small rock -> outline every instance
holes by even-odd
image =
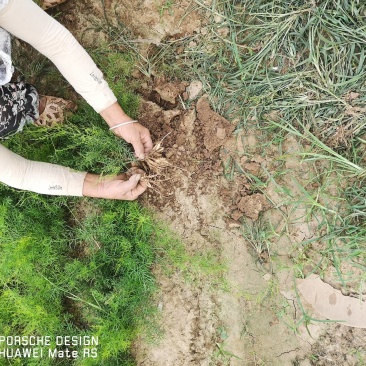
[[[162,102],[168,103],[172,106],[176,106],[179,95],[184,92],[185,88],[185,84],[181,83],[180,84],[176,83],[159,83],[153,90],[154,92],[158,94]]]
[[[259,213],[266,210],[270,208],[270,205],[264,195],[259,193],[255,193],[255,194],[248,196],[242,197],[239,202],[237,206],[240,211],[247,217],[253,220],[257,220],[259,216]]]
[[[219,147],[224,145],[225,139],[218,138],[216,134],[219,128],[225,129],[225,135],[229,137],[235,128],[230,122],[220,115],[212,110],[208,101],[207,97],[201,97],[197,102],[196,107],[198,120],[200,121],[200,126],[202,129],[204,136],[204,144],[206,149],[211,153],[215,149]],[[209,153],[207,157],[210,157]]]
[[[202,227],[200,231],[200,234],[203,236],[209,236],[210,232],[209,234],[209,231],[207,227]]]
[[[168,159],[172,157],[175,153],[173,150],[174,149],[169,149],[171,150],[167,150],[165,153],[166,158]]]
[[[201,81],[192,81],[188,87],[187,86],[188,99],[191,100],[195,99],[199,95],[203,88],[203,85]]]
[[[182,97],[184,101],[187,101],[189,98],[189,94],[187,92],[183,92]]]
[[[243,167],[244,169],[253,174],[257,176],[258,176],[261,168],[261,165],[259,163],[255,162],[248,162],[243,165]]]
[[[196,119],[196,113],[195,109],[191,109],[191,110],[185,112],[183,116],[182,126],[186,131],[188,136],[191,135],[194,129],[194,123]]]
[[[256,147],[257,145],[257,140],[255,136],[253,135],[249,135],[247,138],[247,145],[251,147]]]
[[[164,122],[168,124],[169,125],[172,119],[180,115],[181,113],[181,111],[177,109],[173,109],[171,110],[163,111],[163,114]]]
[[[131,74],[132,77],[136,79],[138,79],[142,77],[143,76],[141,72],[137,69],[134,69]]]
[[[358,98],[360,94],[355,92],[350,92],[349,95],[349,100],[351,101]]]
[[[200,31],[201,34],[203,35],[207,35],[208,33],[207,27],[202,27]]]
[[[240,159],[240,164],[243,165],[248,162],[248,158],[246,156],[242,156]]]

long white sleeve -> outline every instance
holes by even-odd
[[[38,193],[52,195],[78,196],[82,196],[82,190],[86,172],[80,172],[74,171],[68,168],[53,164],[28,160],[10,151],[0,144],[0,182],[15,188],[31,191]]]
[[[107,82],[103,79],[103,75],[91,58],[69,31],[39,7],[31,0],[9,0],[8,4],[0,12],[0,26],[15,36],[27,42],[52,61],[68,81],[83,98],[99,113],[117,101]]]

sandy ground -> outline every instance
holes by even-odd
[[[194,286],[178,276],[173,278],[158,277],[161,289],[161,301],[165,338],[158,346],[139,343],[134,350],[139,365],[253,365],[268,363],[274,365],[290,365],[295,358],[304,359],[300,364],[309,364],[304,355],[310,351],[311,340],[304,334],[296,336],[289,326],[279,319],[279,313],[292,324],[300,314],[296,306],[291,272],[285,271],[281,275],[281,284],[269,265],[253,258],[240,230],[239,218],[245,215],[256,220],[261,212],[271,209],[271,205],[263,194],[251,192],[247,179],[242,175],[235,176],[232,182],[222,177],[222,164],[228,156],[234,155],[246,161],[243,151],[242,135],[232,137],[232,124],[212,111],[205,96],[199,98],[189,110],[181,110],[179,104],[179,93],[184,90],[184,85],[173,85],[161,79],[150,86],[152,98],[161,105],[147,99],[142,105],[140,119],[151,131],[154,139],[158,141],[168,134],[163,141],[167,156],[172,165],[168,174],[170,181],[160,189],[161,196],[154,191],[146,195],[145,202],[159,212],[159,217],[166,222],[171,222],[172,229],[180,235],[189,252],[194,253],[200,250],[217,250],[228,267],[225,276],[227,288],[210,287],[208,283],[198,281]],[[260,165],[252,159],[245,166],[258,174]],[[169,97],[172,103],[169,110],[165,106]],[[257,160],[264,162],[258,155]],[[160,97],[156,98],[157,90]]]
[[[243,366],[250,365],[362,365],[357,352],[365,343],[365,331],[334,324],[316,323],[309,325],[310,336],[301,320],[303,316],[294,288],[294,245],[312,236],[317,222],[305,223],[305,206],[284,204],[275,182],[269,183],[264,193],[254,190],[245,174],[234,174],[230,182],[222,176],[222,165],[232,158],[239,162],[244,172],[260,177],[266,172],[275,173],[278,166],[275,158],[278,154],[277,147],[269,148],[264,159],[259,149],[258,130],[248,135],[241,132],[233,135],[235,124],[214,113],[197,83],[170,83],[159,77],[145,82],[140,92],[143,98],[139,121],[149,128],[155,141],[164,140],[165,156],[172,165],[168,170],[169,180],[160,186],[160,193],[152,190],[144,196],[143,202],[154,209],[160,219],[169,224],[185,244],[188,252],[195,253],[204,250],[215,250],[227,265],[224,281],[226,285],[218,285],[199,279],[187,281],[179,272],[167,277],[162,271],[156,270],[157,279],[160,286],[159,303],[165,336],[158,344],[146,344],[142,339],[135,343],[134,350],[137,364],[146,366],[221,365]],[[99,44],[107,38],[99,26],[108,23],[110,28],[122,21],[134,35],[137,44],[147,47],[151,44],[158,44],[167,36],[175,35],[182,37],[199,31],[203,15],[193,7],[194,3],[187,0],[175,1],[173,5],[164,0],[127,1],[105,0],[105,9],[100,1],[81,1],[61,5],[63,23],[70,28],[85,46]],[[278,237],[272,240],[274,256],[270,258],[266,250],[256,250],[244,239],[239,222],[242,218],[272,222]],[[312,168],[300,163],[295,157],[285,162],[285,166],[291,173],[281,179],[295,194],[299,189],[291,178],[306,180]],[[288,138],[283,150],[289,152],[297,149],[296,141]],[[191,98],[189,109],[184,102]],[[296,332],[294,324],[301,323]],[[282,228],[287,228],[284,236]]]

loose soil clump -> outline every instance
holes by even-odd
[[[151,88],[150,94],[145,88],[142,93],[150,100],[144,100],[141,107],[139,121],[150,130],[153,140],[157,141],[163,140],[160,145],[163,149],[162,156],[169,164],[165,169],[170,171],[163,176],[171,181],[162,190],[162,196],[167,197],[172,195],[170,186],[180,187],[181,183],[181,178],[184,174],[194,182],[198,180],[207,180],[207,186],[200,187],[201,191],[208,192],[213,177],[222,176],[225,154],[221,151],[228,142],[232,142],[235,126],[217,113],[213,111],[206,96],[200,97],[196,102],[190,103],[190,109],[185,108],[184,101],[187,97],[186,93],[191,84],[186,83],[169,83],[159,78]],[[221,193],[227,206],[226,212],[233,220],[238,221],[243,215],[254,220],[258,219],[259,214],[269,209],[270,205],[262,193],[251,191],[249,182],[243,177],[241,181],[242,187],[238,189],[222,189]],[[157,196],[148,192],[149,201],[156,206],[163,207],[168,203],[163,199]],[[260,166],[257,162],[249,162],[244,165],[245,169],[255,174],[259,174]],[[195,189],[193,185],[187,189],[192,194]]]

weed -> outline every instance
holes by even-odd
[[[174,0],[167,0],[164,2],[166,3],[162,5],[159,11],[160,18],[164,17],[165,11],[168,11],[170,15],[173,15],[173,10],[172,10],[175,3]]]
[[[267,262],[271,256],[271,241],[274,235],[273,229],[271,231],[268,223],[264,223],[260,220],[253,222],[249,220],[243,220],[243,224],[242,231],[244,237],[248,242],[251,246],[258,261],[261,263]]]
[[[163,149],[162,143],[165,137],[162,140],[155,144],[150,152],[145,156],[144,160],[139,160],[137,163],[133,164],[134,168],[131,169],[131,174],[135,167],[143,169],[142,170],[147,174],[142,177],[142,181],[146,182],[147,187],[154,190],[161,195],[161,182],[166,181],[169,179],[167,174],[165,172],[166,168],[173,166],[169,162],[163,155],[164,147]]]
[[[158,142],[160,143],[155,144],[153,148],[147,155],[145,159],[141,163],[145,169],[145,171],[150,172],[153,174],[160,175],[163,169],[170,166],[169,162],[166,158],[162,157],[162,153],[164,149],[161,145],[162,141]]]
[[[219,327],[218,332],[221,342],[217,342],[216,345],[217,348],[214,354],[214,357],[218,359],[226,365],[230,364],[232,358],[239,359],[241,360],[241,358],[231,352],[226,350],[226,346],[225,343],[228,338],[228,335],[224,327]]]
[[[217,111],[224,115],[239,118],[242,125],[251,126],[253,119],[260,125],[274,115],[294,125],[299,121],[317,136],[332,147],[344,150],[360,144],[365,127],[365,113],[363,93],[366,76],[363,67],[365,57],[363,45],[366,34],[363,24],[364,4],[350,4],[346,1],[311,4],[301,1],[282,4],[276,1],[242,2],[215,2],[210,6],[196,0],[196,4],[208,13],[207,23],[201,34],[167,42],[156,49],[152,56],[155,65],[180,65],[184,74],[202,81],[205,89],[209,94]],[[176,51],[183,48],[185,53]]]
[[[309,184],[297,184],[301,198],[297,198],[277,180],[276,185],[284,193],[288,192],[289,200],[283,203],[283,207],[291,207],[292,211],[303,204],[307,210],[301,219],[309,222],[312,218],[319,223],[318,236],[300,243],[310,251],[310,243],[321,243],[317,251],[316,268],[321,271],[327,266],[333,265],[339,281],[344,285],[352,280],[360,282],[358,288],[362,288],[365,252],[363,243],[365,236],[363,214],[365,162],[365,83],[366,79],[364,42],[366,35],[363,18],[365,4],[345,1],[313,3],[298,1],[287,3],[275,1],[239,2],[213,2],[210,6],[199,0],[195,0],[196,5],[203,9],[208,17],[203,32],[180,40],[169,41],[157,48],[153,54],[155,65],[180,64],[186,75],[202,82],[218,112],[230,118],[238,117],[240,121],[238,128],[252,128],[253,124],[266,132],[267,144],[276,143],[279,147],[289,133],[307,147],[297,153],[302,161],[321,163],[323,167],[314,178],[319,189],[312,190]],[[247,227],[247,235],[255,252],[259,253],[269,249],[269,241],[263,240],[253,227]],[[238,168],[234,158],[230,157],[224,164],[225,175],[231,180]],[[329,194],[328,187],[332,184],[339,186],[337,196]],[[265,186],[252,177],[254,186],[260,190]],[[274,177],[268,172],[268,176],[272,183],[282,174]],[[262,148],[262,154],[266,155],[266,143]],[[308,260],[307,253],[302,253],[304,260]],[[183,53],[176,52],[181,48],[185,49]],[[344,182],[348,182],[348,188],[344,187]],[[289,157],[283,155],[283,162]]]

